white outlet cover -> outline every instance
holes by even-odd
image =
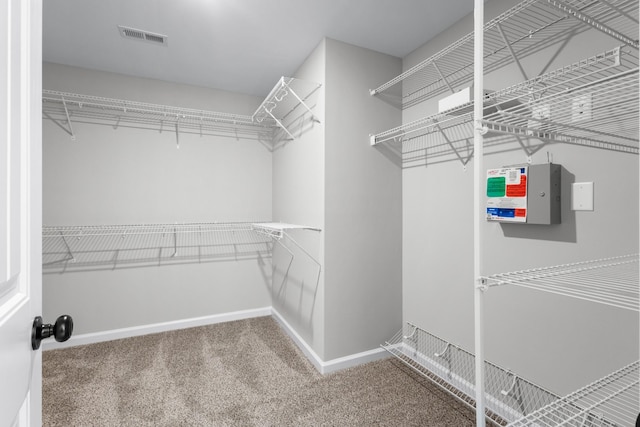
[[[580,183],[572,183],[571,202],[572,210],[577,211],[594,211],[594,182],[582,182]]]

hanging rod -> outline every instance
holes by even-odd
[[[614,5],[609,2],[594,0],[586,2],[551,0],[525,0],[488,22],[484,26],[484,69],[487,73],[514,62],[519,65],[520,60],[568,37],[593,27],[638,50],[637,34],[638,5],[636,0],[624,0]],[[448,92],[452,93],[473,81],[473,33],[470,33],[386,83],[370,91],[372,96],[381,94],[402,82],[401,108],[411,107],[424,100]]]
[[[498,274],[485,277],[485,286],[490,287],[506,285],[514,285],[588,301],[639,312],[639,254],[621,256],[519,271]]]

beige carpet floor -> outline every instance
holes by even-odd
[[[475,425],[473,413],[454,399],[393,359],[385,359],[323,376],[319,374],[271,316],[226,323],[45,352],[43,356],[43,422],[45,426],[388,426],[436,426],[471,427]]]

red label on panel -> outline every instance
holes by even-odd
[[[520,184],[512,185],[506,185],[506,197],[526,197],[526,175],[521,175]]]
[[[515,217],[526,217],[526,209],[515,209]]]

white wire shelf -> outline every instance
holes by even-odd
[[[132,225],[54,226],[43,226],[43,269],[44,273],[84,270],[96,270],[185,263],[199,263],[229,260],[271,258],[274,242],[279,242],[286,230],[295,229],[320,230],[316,228],[289,224],[258,222],[230,222],[224,223],[141,224]],[[291,239],[292,243],[299,246],[296,242]]]
[[[591,427],[608,426],[613,427],[634,426],[640,409],[639,376],[640,378],[639,362],[635,362],[619,370],[524,417],[510,424],[511,427],[555,427],[559,426],[578,427]]]
[[[474,388],[475,358],[473,354],[430,333],[407,321],[402,330],[381,346],[403,363],[422,375],[469,407],[475,408]],[[486,395],[487,408],[486,420],[496,425],[503,425],[507,422],[516,420],[541,408],[557,400],[558,396],[492,363],[485,361]]]
[[[188,224],[156,224],[88,226],[43,226],[43,272],[54,272],[80,270],[111,269],[135,266],[209,262],[228,259],[251,259],[259,257],[270,257],[272,246],[270,238],[254,232],[250,223],[192,223]]]
[[[513,285],[570,297],[634,311],[639,311],[639,254],[628,255],[575,263],[519,271],[492,275],[484,278],[484,285],[489,287],[505,285]]]
[[[272,146],[283,140],[294,139],[305,131],[305,119],[310,118],[314,121],[318,121],[308,104],[320,85],[298,79],[282,77],[272,91],[252,116],[224,113],[101,97],[47,90],[43,90],[43,117],[52,120],[75,140],[74,122],[112,126],[115,130],[119,127],[129,127],[174,133],[179,146],[181,133],[208,135],[257,140]]]
[[[563,39],[572,34],[594,28],[633,48],[638,49],[637,31],[638,15],[638,5],[636,0],[525,0],[484,25],[484,69],[487,73],[516,61],[525,81],[529,79],[519,60]],[[396,102],[403,108],[410,107],[435,96],[448,92],[452,93],[461,88],[470,85],[473,79],[473,33],[469,33],[452,44],[386,83],[371,91],[371,95],[383,95],[387,93],[392,100],[395,96],[389,91],[402,82],[402,96]]]
[[[223,113],[123,100],[47,90],[43,90],[43,116],[54,121],[74,138],[73,122],[108,125],[117,128],[121,126],[155,130],[161,132],[174,132],[179,139],[179,133],[188,133],[204,135],[218,135],[239,138],[256,139],[270,141],[273,137],[275,124],[271,119],[257,124],[251,116]]]
[[[552,93],[547,89],[543,89],[533,94],[539,96],[533,100],[485,115],[483,125],[491,132],[530,137],[546,140],[638,154],[638,127],[639,113],[638,92],[639,88],[638,67],[610,77],[605,77],[595,82],[569,86],[558,93]]]
[[[283,223],[270,222],[268,223],[252,223],[251,228],[259,233],[278,239],[281,239],[287,230],[300,229],[316,231],[322,231],[319,228],[302,225],[298,225]]]
[[[638,54],[634,49],[619,47],[554,70],[534,78],[492,93],[484,100],[485,114],[483,125],[489,133],[485,137],[487,145],[495,144],[501,137],[515,136],[520,145],[531,155],[523,141],[532,139],[555,142],[569,143],[610,150],[638,154],[639,150],[638,137]],[[473,101],[453,109],[417,120],[371,136],[370,141],[372,145],[383,143],[399,145],[403,163],[408,164],[430,157],[453,155],[465,166],[473,154]],[[577,107],[578,101],[587,106]]]
[[[316,101],[315,96],[321,85],[316,83],[290,77],[281,77],[274,87],[252,116],[252,120],[257,123],[274,123],[280,131],[280,140],[292,140],[315,122],[320,123],[319,119],[313,112],[312,105]]]

